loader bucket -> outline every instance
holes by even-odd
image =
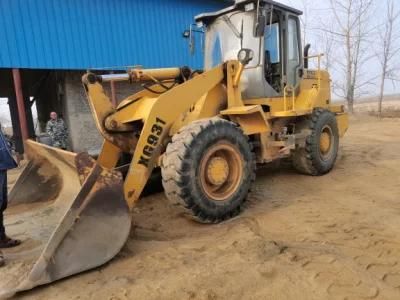
[[[6,212],[5,221],[7,233],[11,236],[22,240],[22,244],[16,248],[6,249],[3,252],[7,265],[0,269],[0,298],[10,297],[17,292],[26,290],[97,267],[109,261],[118,253],[125,243],[130,232],[131,222],[129,210],[123,196],[122,175],[118,172],[101,168],[86,153],[76,154],[49,147],[29,140],[26,144],[27,154],[30,160],[9,194],[9,207]]]

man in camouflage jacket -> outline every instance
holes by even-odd
[[[67,147],[68,132],[64,122],[60,117],[59,119],[56,112],[51,112],[50,116],[50,120],[47,122],[46,129],[47,134],[51,137],[52,141],[52,146],[55,147],[60,148],[65,150]]]

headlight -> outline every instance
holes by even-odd
[[[245,48],[242,48],[238,53],[238,60],[244,65],[246,65],[253,59],[254,55],[254,54],[253,50]]]

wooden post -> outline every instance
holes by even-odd
[[[17,100],[18,114],[20,123],[21,133],[23,141],[27,140],[29,137],[28,128],[27,123],[25,106],[22,88],[20,70],[18,69],[13,69],[12,71],[14,84],[16,99]]]

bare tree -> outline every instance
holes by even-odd
[[[335,49],[337,48],[339,41],[332,37],[331,31],[333,32],[332,26],[332,22],[326,22],[326,25],[320,26],[320,24],[324,24],[323,20],[320,16],[316,16],[318,21],[318,25],[313,28],[313,36],[316,41],[316,47],[317,47],[316,51],[325,54],[321,62],[323,68],[329,72],[333,69],[336,63]],[[325,19],[330,17],[328,15]]]
[[[309,43],[316,48],[311,52],[318,53],[323,53],[324,55],[321,66],[328,71],[332,68],[333,58],[334,41],[331,37],[326,30],[321,30],[320,23],[321,25],[321,11],[325,10],[317,5],[321,0],[301,0],[303,14],[300,20],[301,20],[302,41],[304,46]],[[317,60],[311,60],[309,64],[315,68],[317,67]]]
[[[335,83],[335,90],[338,95],[345,98],[348,106],[349,112],[353,112],[354,101],[355,97],[360,95],[361,91],[372,82],[371,78],[361,78],[361,70],[363,65],[372,58],[368,46],[368,39],[375,28],[369,16],[374,0],[330,0],[330,9],[332,12],[335,28],[330,28],[333,26],[324,26],[323,30],[331,37],[331,42],[335,41],[336,58],[335,64],[342,76],[337,76],[345,79]],[[332,43],[329,47],[333,47]]]
[[[378,56],[381,67],[380,86],[378,102],[378,109],[379,117],[382,117],[382,106],[384,95],[385,86],[386,80],[390,79],[395,80],[396,75],[395,72],[399,70],[394,61],[395,57],[399,54],[400,50],[400,46],[398,44],[400,36],[395,28],[396,23],[400,16],[400,11],[396,11],[395,7],[394,0],[386,0],[386,17],[383,29],[380,33],[381,48],[379,50]]]
[[[306,45],[307,41],[308,34],[309,22],[310,9],[311,5],[310,0],[301,0],[302,4],[303,15],[302,16],[300,20],[301,20],[301,25],[303,41],[302,42],[304,47]]]

